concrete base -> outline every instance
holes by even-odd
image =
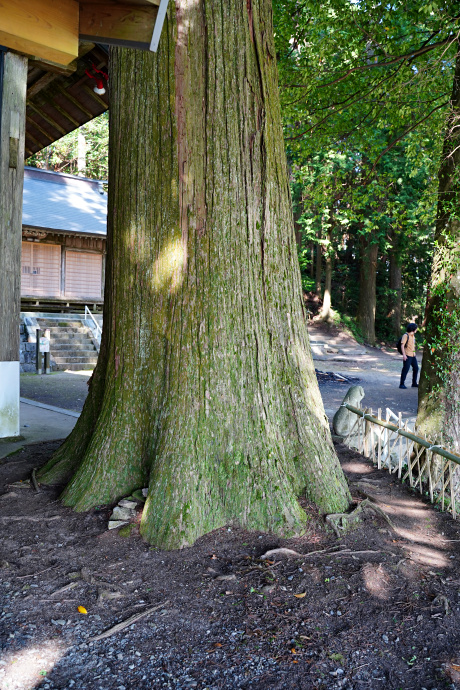
[[[19,375],[20,369],[20,364],[18,360],[17,362],[0,362],[0,438],[15,437],[19,437],[20,433],[19,429],[20,423],[20,407],[19,403],[20,391],[20,379]]]
[[[0,439],[0,461],[12,453],[18,451],[26,445],[47,441],[58,440],[63,440],[70,434],[77,420],[78,413],[67,410],[59,411],[59,408],[35,403],[31,401],[22,400],[20,405],[21,421],[21,436],[11,440]]]

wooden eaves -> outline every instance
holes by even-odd
[[[92,71],[93,67],[108,72],[108,52],[105,46],[84,43],[80,45],[81,56],[72,64],[72,69],[60,72],[56,70],[48,71],[49,66],[40,61],[30,60],[28,64],[25,139],[25,157],[27,158],[43,149],[60,138],[106,111],[109,107],[108,88],[104,94],[96,94],[93,89],[95,83],[87,75],[85,70]]]
[[[66,134],[104,112],[108,107],[108,92],[98,95],[94,90],[95,82],[87,76],[86,70],[94,74],[94,68],[108,73],[108,45],[118,45],[143,49],[155,49],[168,0],[0,0],[0,45],[29,57],[28,66],[25,153],[26,158],[44,148]]]

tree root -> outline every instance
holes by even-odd
[[[304,558],[306,554],[302,554],[293,550],[286,548],[279,548],[270,550],[261,556],[260,557],[261,560],[265,560],[270,558],[274,556],[283,556],[291,558],[294,557]]]
[[[326,516],[326,523],[332,528],[336,535],[339,538],[355,527],[357,523],[361,521],[361,514],[367,509],[372,510],[385,520],[394,531],[395,527],[386,513],[374,503],[368,499],[364,499],[352,513],[343,513],[331,514]]]
[[[153,612],[158,609],[166,607],[170,603],[168,599],[167,601],[161,604],[152,607],[138,614],[136,614],[107,630],[101,634],[91,638],[86,641],[91,642],[95,642],[104,639],[113,635],[131,625],[137,621]]]
[[[445,615],[448,615],[449,611],[449,602],[446,596],[442,595],[437,595],[433,601],[432,604],[434,606],[438,605],[439,606],[443,606],[445,611]]]
[[[33,485],[36,492],[40,492],[40,490],[36,477],[36,472],[37,468],[33,468],[31,476],[31,480]]]

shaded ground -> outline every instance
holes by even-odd
[[[18,688],[113,690],[164,688],[230,689],[235,688],[338,689],[459,688],[459,609],[460,525],[396,484],[387,473],[377,471],[360,456],[340,445],[337,449],[357,503],[368,496],[385,510],[395,527],[371,511],[357,530],[338,540],[306,505],[312,526],[305,537],[287,542],[267,534],[251,533],[230,527],[217,530],[183,551],[162,552],[145,544],[135,529],[127,539],[107,529],[108,507],[78,515],[58,504],[56,490],[11,487],[11,483],[28,476],[32,467],[42,464],[58,443],[30,446],[0,466],[0,522],[2,533],[0,560],[0,690]],[[155,605],[157,610],[104,641],[90,642],[90,638]],[[288,546],[304,555],[289,559],[276,555],[264,562],[259,556],[278,546]],[[87,614],[78,613],[77,606],[85,606]]]
[[[58,372],[47,375],[27,374],[21,374],[20,381],[20,393],[22,397],[57,407],[75,411],[81,412],[88,390],[87,382],[92,373],[91,371],[73,372],[68,371],[64,372]]]

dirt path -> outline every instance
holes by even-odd
[[[166,553],[144,544],[135,527],[129,538],[105,529],[110,511],[105,508],[78,515],[58,504],[56,490],[35,491],[10,485],[45,460],[56,445],[44,444],[27,448],[0,467],[0,524],[2,532],[0,559],[0,689],[21,688],[111,690],[166,688],[182,689],[285,688],[342,690],[457,688],[460,614],[459,607],[460,525],[411,494],[386,473],[375,470],[364,458],[340,445],[337,449],[357,503],[369,496],[388,514],[395,528],[371,511],[358,529],[339,539],[305,506],[312,524],[304,538],[285,540],[228,526],[200,539],[192,548]],[[103,641],[91,642],[91,638],[140,612],[156,606],[157,610]],[[266,561],[260,558],[267,550],[286,546],[304,555],[288,559],[275,555]],[[78,606],[84,606],[88,614],[78,613]]]
[[[329,329],[320,322],[310,322],[309,331],[312,341],[320,340],[334,349],[344,348],[345,354],[340,353],[320,355],[313,354],[316,369],[325,372],[329,371],[360,379],[356,382],[364,388],[365,396],[362,402],[362,407],[371,407],[375,412],[379,407],[384,411],[387,406],[396,413],[401,412],[404,419],[416,416],[418,403],[418,389],[409,387],[405,390],[399,389],[402,358],[395,348],[377,348],[361,346],[352,338],[336,328]],[[331,420],[350,385],[346,383],[328,383],[323,385],[320,380],[320,388],[326,412]],[[406,385],[411,386],[411,373],[406,380]],[[421,353],[417,353],[418,362],[421,367]]]

